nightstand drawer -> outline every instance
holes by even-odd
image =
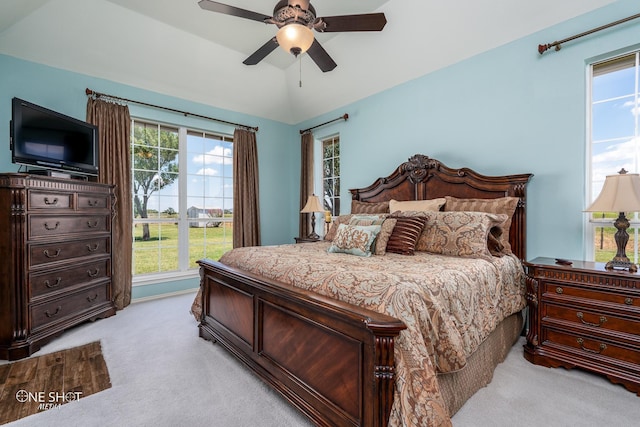
[[[549,345],[548,341],[567,347],[572,348],[574,352],[583,357],[591,357],[599,360],[605,357],[610,358],[609,363],[618,364],[621,362],[626,362],[633,365],[629,367],[635,371],[640,372],[640,349],[632,349],[615,343],[608,340],[601,340],[578,334],[574,334],[549,328],[543,328],[544,345]]]
[[[640,319],[631,320],[608,313],[588,310],[577,308],[560,306],[553,304],[545,304],[542,309],[542,324],[569,322],[574,324],[570,326],[576,329],[589,328],[589,333],[596,333],[604,335],[615,335],[618,339],[622,339],[640,347]]]
[[[599,290],[592,287],[585,287],[577,285],[550,281],[546,281],[542,283],[542,299],[579,299],[584,300],[585,303],[599,306],[606,305],[616,306],[620,309],[633,309],[640,314],[640,296],[638,290],[628,290],[617,288],[610,291]]]

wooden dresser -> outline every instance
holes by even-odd
[[[17,174],[0,174],[0,359],[14,360],[29,356],[52,338],[67,329],[82,322],[115,314],[115,307],[112,301],[111,268],[111,227],[114,201],[113,186],[78,180]]]
[[[622,385],[640,396],[640,274],[621,270],[606,270],[603,263],[575,261],[570,265],[558,265],[553,258],[537,258],[525,264],[527,271],[527,298],[529,310],[529,328],[524,353],[525,358],[535,364],[551,367],[580,368],[604,375],[611,381]]]

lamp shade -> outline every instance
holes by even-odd
[[[586,212],[635,212],[640,211],[640,174],[629,174],[623,169],[618,175],[608,175],[605,180],[601,192],[594,202],[586,209]]]
[[[312,195],[310,196],[309,196],[307,201],[305,205],[301,211],[299,212],[303,213],[306,213],[323,212],[324,210],[317,195]]]
[[[295,55],[296,56],[307,51],[314,41],[314,36],[311,29],[304,25],[296,23],[292,23],[285,25],[279,29],[276,35],[277,42],[282,49]]]

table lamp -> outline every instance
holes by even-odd
[[[637,264],[631,263],[625,252],[629,237],[626,229],[631,225],[625,215],[625,212],[635,212],[640,211],[640,174],[630,174],[622,168],[617,175],[608,175],[605,180],[603,187],[599,195],[596,199],[586,210],[586,212],[619,212],[619,216],[614,223],[616,229],[615,240],[617,248],[617,252],[614,258],[605,265],[605,268],[610,270],[616,268],[627,269],[631,272],[637,272]]]
[[[319,239],[319,235],[315,231],[315,212],[324,212],[324,209],[318,197],[314,194],[309,196],[307,201],[300,213],[311,213],[311,233],[306,238],[313,239]]]

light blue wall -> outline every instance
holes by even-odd
[[[583,234],[585,199],[586,125],[586,64],[592,59],[640,44],[640,19],[566,44],[557,52],[551,50],[541,56],[537,51],[538,44],[552,42],[638,13],[638,1],[622,1],[482,54],[341,108],[302,124],[302,128],[349,113],[349,122],[332,125],[332,129],[318,129],[316,136],[339,131],[341,140],[341,198],[350,202],[348,189],[370,185],[378,176],[386,176],[413,154],[420,153],[440,160],[449,167],[470,167],[486,175],[530,173],[535,174],[528,187],[527,223],[528,227],[527,259],[542,256],[582,259],[584,255]],[[348,211],[348,203],[343,203],[343,213]]]

